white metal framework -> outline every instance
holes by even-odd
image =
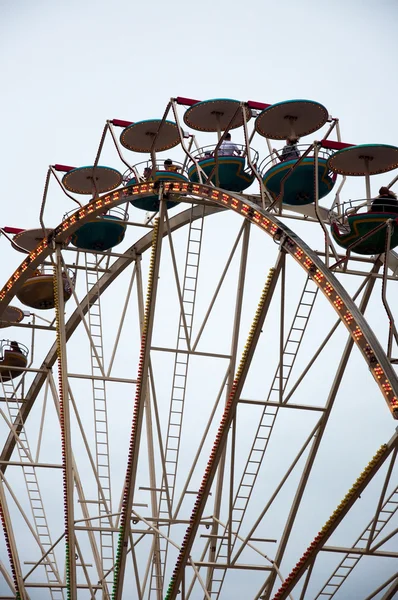
[[[224,191],[206,183],[137,183],[95,198],[79,210],[79,220],[70,215],[25,259],[0,292],[0,313],[14,298],[30,274],[40,265],[53,265],[56,304],[54,318],[45,325],[29,324],[35,331],[34,358],[18,380],[1,377],[2,450],[0,457],[0,501],[4,540],[0,566],[0,598],[104,599],[193,600],[309,598],[393,598],[396,592],[397,466],[398,435],[394,431],[398,393],[390,315],[380,308],[394,301],[396,272],[383,267],[384,257],[344,257],[324,241],[325,214],[320,207],[282,211],[263,190],[256,197]],[[160,211],[143,222],[130,222],[124,246],[95,254],[74,249],[67,242],[76,230],[105,209],[158,194]],[[71,298],[66,304],[61,290],[67,269],[74,271]],[[181,203],[175,214],[165,208],[171,198]],[[14,327],[14,338],[26,324]]]

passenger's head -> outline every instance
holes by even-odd
[[[172,165],[173,164],[171,159],[166,159],[164,162],[164,167],[166,167],[166,168]]]
[[[299,141],[299,137],[295,136],[290,136],[286,138],[286,144],[291,146],[297,144]]]
[[[386,186],[382,186],[379,190],[379,195],[381,196],[393,198],[396,198],[396,194]]]
[[[224,139],[227,141],[230,141],[231,139],[231,135],[232,134],[228,133],[226,134]]]

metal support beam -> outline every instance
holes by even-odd
[[[70,600],[77,600],[76,556],[75,549],[74,514],[74,482],[70,415],[67,371],[64,297],[63,292],[64,288],[63,265],[60,245],[56,249],[55,287],[56,316],[59,380],[61,437],[63,446],[64,482],[64,499],[66,542],[66,570],[67,586],[70,592]]]
[[[118,552],[116,559],[115,578],[113,600],[121,600],[122,598],[130,528],[130,517],[132,509],[135,489],[139,451],[148,378],[150,358],[150,349],[153,327],[156,297],[162,242],[166,202],[161,199],[158,226],[153,242],[154,246],[153,262],[151,266],[152,270],[150,274],[150,287],[146,309],[146,323],[145,334],[142,338],[142,349],[140,361],[141,385],[137,385],[137,389],[135,401],[132,433],[124,494]]]
[[[241,321],[241,317],[246,274],[251,223],[247,220],[244,225],[239,275],[235,305],[235,310],[231,348],[231,355],[230,368],[226,394],[227,399],[232,389],[236,367],[237,353]],[[214,519],[211,531],[211,536],[216,536],[218,533],[221,504],[223,487],[226,456],[226,447],[221,457],[218,471],[216,489],[214,503]],[[213,569],[209,568],[207,573],[206,588],[211,594],[212,588],[212,583]],[[208,561],[214,564],[216,556],[216,544],[210,544]],[[232,496],[230,501],[232,502]]]
[[[152,517],[156,525],[158,517],[158,506],[156,490],[156,472],[155,463],[154,440],[152,424],[152,416],[149,379],[146,384],[145,399],[145,417],[147,445],[149,472],[149,478],[151,490],[151,509]],[[140,327],[141,335],[143,331],[145,312],[141,265],[141,258],[136,263],[137,296]],[[157,579],[160,582],[162,577],[159,550],[159,534],[156,534],[153,542],[153,561]],[[157,591],[157,600],[162,600],[161,595],[161,587]],[[139,572],[137,568],[136,572],[136,579],[137,591],[139,588],[139,581],[137,578]],[[135,559],[135,555],[133,552],[133,559]],[[141,593],[145,590],[141,590]]]
[[[20,600],[27,600],[27,597],[24,583],[15,539],[11,520],[2,480],[0,477],[0,512],[3,529],[6,541],[7,550],[10,562],[11,569],[13,573],[14,582],[17,592],[17,598],[19,594]]]

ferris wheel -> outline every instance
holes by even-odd
[[[93,165],[78,167],[54,164],[47,171],[37,230],[3,226],[3,244],[26,255],[0,291],[0,325],[4,330],[0,361],[1,406],[0,511],[3,534],[0,559],[0,597],[24,599],[182,600],[394,598],[398,591],[395,548],[398,504],[397,465],[398,437],[393,420],[398,419],[398,336],[394,316],[398,270],[398,202],[391,188],[398,178],[383,182],[377,197],[371,186],[378,175],[398,169],[398,147],[384,144],[356,145],[342,141],[339,122],[318,102],[299,99],[270,104],[228,99],[196,100],[180,97],[171,99],[162,117],[136,122],[107,120]],[[46,221],[50,202],[60,205],[60,224],[54,228]],[[356,176],[355,199],[347,198],[346,188]],[[104,154],[113,166],[101,165]]]

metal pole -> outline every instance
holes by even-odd
[[[244,225],[239,277],[237,291],[231,348],[231,355],[230,368],[227,388],[226,393],[226,399],[228,398],[231,391],[235,375],[237,352],[239,337],[241,318],[244,288],[246,272],[251,223],[247,220]],[[226,456],[226,445],[219,462],[214,504],[213,523],[211,531],[212,536],[218,535],[218,521],[220,515]],[[207,573],[206,588],[210,593],[212,583],[213,569],[209,568]],[[209,562],[214,562],[216,555],[216,544],[210,544],[209,558]],[[229,532],[231,528],[231,523],[229,520]]]
[[[0,477],[0,512],[6,543],[9,559],[17,594],[17,597],[20,596],[21,600],[27,600],[26,590],[25,590],[19,558],[10,516],[3,486],[3,482]]]
[[[383,486],[373,520],[369,533],[368,540],[366,546],[366,550],[369,551],[374,538],[374,535],[380,513],[382,509],[385,497],[390,481],[395,462],[397,455],[398,449],[396,448],[393,453],[391,459],[390,463],[388,467]]]
[[[151,507],[152,515],[157,526],[158,512],[158,506],[156,488],[156,474],[152,422],[150,388],[149,381],[147,379],[145,399],[145,416],[147,440],[147,446],[149,469],[149,478],[151,490],[150,492],[151,498]],[[157,532],[154,538],[153,547],[153,560],[156,572],[156,580],[158,583],[156,591],[157,596],[157,600],[162,600],[162,572],[159,547],[159,533]],[[145,311],[144,302],[144,295],[142,281],[141,263],[139,259],[137,262],[137,297],[140,327],[141,335],[144,327],[144,315]],[[137,587],[140,587],[140,582],[137,580]]]
[[[336,124],[336,128],[337,138],[338,142],[341,142],[341,135],[340,128],[339,119],[337,119],[335,120]]]
[[[125,487],[120,526],[121,530],[115,568],[115,578],[113,600],[118,600],[122,599],[130,526],[130,517],[132,509],[135,489],[139,451],[141,437],[144,407],[148,377],[150,353],[150,346],[153,328],[156,295],[158,280],[166,203],[162,198],[162,186],[159,193],[160,206],[158,227],[154,231],[153,243],[154,247],[153,259],[150,269],[150,280],[147,301],[145,320],[145,331],[142,337],[141,353],[139,370],[141,382],[137,386],[133,417],[133,423]]]
[[[139,175],[135,168],[127,162],[122,153],[120,149],[120,146],[117,139],[115,135],[114,128],[112,122],[108,120],[107,122],[108,128],[109,130],[117,152],[120,159],[129,170],[133,172],[138,182],[139,179]]]
[[[286,268],[286,257],[284,254],[283,259],[281,274],[281,289],[280,312],[280,327],[279,350],[279,401],[282,405],[283,399],[284,386],[283,379],[283,367],[284,345],[284,335],[285,313],[285,291]]]
[[[386,295],[387,287],[388,263],[390,248],[392,231],[393,223],[392,219],[389,219],[386,224],[387,228],[386,236],[385,253],[385,257],[383,270],[382,291],[382,301],[387,314],[389,319],[389,331],[387,347],[387,356],[390,361],[391,359],[393,336],[395,339],[396,343],[398,343],[398,334],[395,326],[395,322],[393,314],[389,306]]]
[[[40,224],[42,228],[43,233],[43,237],[46,237],[46,230],[43,218],[45,205],[48,191],[50,177],[51,175],[51,168],[49,168],[47,172],[42,200],[41,209],[40,208],[39,218]]]
[[[217,134],[218,142],[220,141],[222,133],[221,135],[220,115],[221,114],[217,112],[215,116],[216,116],[217,130]]]
[[[250,147],[250,140],[248,136],[247,121],[246,110],[246,106],[242,105],[243,126],[248,163],[254,174],[256,178],[259,183],[260,194],[261,198],[261,203],[264,210],[265,210],[265,194],[271,204],[272,202],[272,198],[269,193],[266,189],[263,182],[261,175],[257,172],[257,164],[255,168],[252,162],[251,158]],[[269,141],[267,138],[267,142],[269,145]]]
[[[191,145],[187,149],[184,139],[183,131],[180,124],[176,107],[175,99],[171,99],[171,105],[175,121],[178,129],[180,140],[181,145],[184,152],[187,157],[195,164],[196,170],[198,174],[199,182],[202,183],[202,174],[201,169],[198,164],[198,162],[191,152]],[[196,145],[196,138],[195,143]]]
[[[329,248],[331,244],[328,231],[319,213],[319,181],[318,162],[319,146],[318,142],[314,142],[314,172],[315,212],[319,222],[324,232],[325,242],[325,262],[326,266],[329,266]],[[336,260],[338,260],[337,254],[334,250]]]
[[[369,210],[371,206],[371,188],[370,184],[369,163],[369,157],[364,157],[365,165],[365,176],[366,192],[367,206]]]
[[[64,500],[66,544],[66,578],[71,600],[77,600],[77,591],[74,520],[74,483],[71,432],[67,370],[64,300],[64,284],[61,249],[57,244],[56,251],[55,284],[56,320],[58,355],[59,383],[60,414],[61,434],[63,449],[64,475]]]

